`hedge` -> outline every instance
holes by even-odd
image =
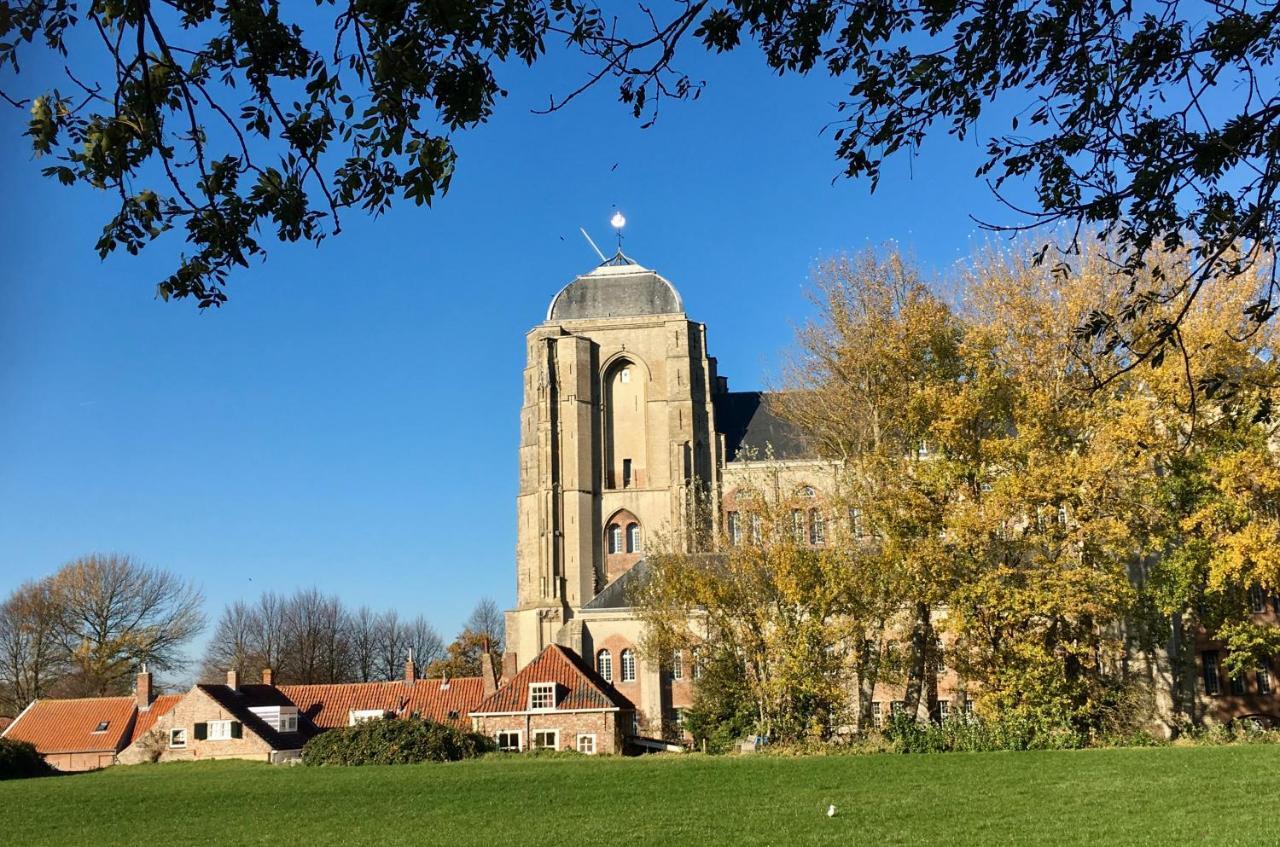
[[[0,780],[53,775],[56,772],[37,751],[32,743],[0,738]]]
[[[409,764],[423,762],[455,761],[475,757],[496,749],[492,739],[475,733],[464,732],[450,726],[418,718],[369,720],[353,726],[326,731],[307,742],[301,754],[305,765]]]

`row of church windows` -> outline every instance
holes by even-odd
[[[1202,657],[1203,678],[1206,694],[1213,696],[1220,695],[1222,691],[1219,651],[1204,651]],[[1258,667],[1255,672],[1256,693],[1262,695],[1271,694],[1273,689],[1270,672],[1266,667]],[[1248,693],[1246,676],[1242,674],[1231,677],[1229,682],[1231,693],[1238,696]]]
[[[817,507],[806,510],[794,509],[790,511],[790,530],[793,540],[798,544],[808,544],[812,546],[826,546],[827,519]],[[735,546],[740,545],[748,534],[752,543],[760,544],[763,536],[763,525],[760,515],[748,512],[745,516],[738,511],[729,511],[727,515],[726,528],[730,543]],[[849,515],[850,525],[855,538],[865,538],[865,532],[860,509],[850,509]]]
[[[596,653],[596,669],[600,676],[608,682],[614,682],[614,666],[612,654],[608,649],[602,649]],[[634,652],[627,648],[622,650],[620,655],[621,671],[620,682],[634,682],[636,678],[636,660]],[[670,662],[670,673],[672,680],[683,680],[685,676],[685,664],[683,650],[674,650]],[[701,679],[701,667],[695,651],[692,672],[693,679]]]

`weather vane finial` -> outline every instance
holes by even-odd
[[[622,243],[623,235],[622,230],[626,223],[626,219],[620,211],[615,210],[610,222],[615,229],[617,236],[618,251],[620,255],[622,251]]]

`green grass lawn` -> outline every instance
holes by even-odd
[[[444,765],[318,769],[229,762],[118,767],[98,773],[0,783],[0,845],[158,845],[195,844],[346,845],[597,845],[760,844],[973,845],[1280,844],[1276,802],[1280,797],[1280,746],[1255,746],[932,755],[791,758],[674,756],[637,759],[495,759]],[[827,818],[827,804],[836,804],[838,815]]]

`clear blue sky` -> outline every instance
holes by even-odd
[[[840,90],[827,79],[776,79],[750,49],[730,57],[700,58],[688,68],[710,83],[697,104],[667,103],[656,126],[643,131],[606,86],[551,117],[529,111],[579,82],[582,66],[559,56],[501,79],[511,92],[490,124],[459,137],[461,160],[451,193],[431,210],[404,205],[378,221],[348,213],[344,235],[319,247],[275,245],[267,260],[232,278],[228,306],[202,315],[190,302],[163,304],[152,292],[182,246],[178,238],[101,262],[92,249],[111,201],[42,178],[20,134],[26,114],[0,110],[0,593],[93,550],[128,553],[199,581],[212,621],[227,601],[313,585],[350,603],[424,614],[448,637],[483,595],[506,607],[514,601],[514,507],[524,334],[544,317],[548,301],[562,285],[597,262],[576,230],[582,224],[605,246],[614,205],[628,216],[626,252],[674,281],[692,318],[708,324],[711,351],[737,390],[766,386],[807,307],[802,290],[815,259],[896,239],[931,269],[945,268],[981,238],[967,214],[1000,214],[974,173],[980,145],[937,137],[923,158],[889,163],[878,192],[840,178],[831,136],[820,134]]]

